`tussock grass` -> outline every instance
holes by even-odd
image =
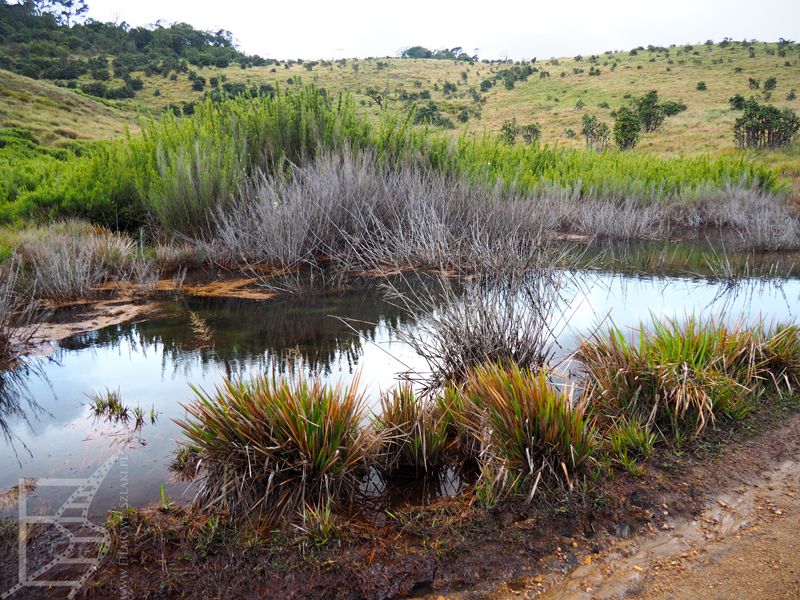
[[[660,429],[664,433],[684,434],[688,431],[698,434],[719,416],[735,418],[747,411],[760,374],[757,358],[757,342],[752,329],[748,329],[740,322],[730,326],[712,319],[705,320],[692,316],[683,322],[671,319],[654,320],[650,327],[640,326],[634,339],[629,339],[622,330],[614,326],[581,342],[576,356],[586,370],[590,387],[589,393],[598,412],[605,416],[635,418]]]
[[[461,392],[463,401],[453,417],[477,439],[481,448],[480,457],[483,461],[496,460],[510,473],[516,482],[528,481],[531,497],[541,481],[561,481],[571,487],[573,475],[587,465],[593,453],[594,445],[594,433],[583,402],[575,399],[571,389],[558,389],[547,380],[547,373],[543,370],[525,369],[513,364],[488,364],[478,367],[470,372]]]
[[[317,380],[277,380],[262,376],[246,382],[228,380],[211,394],[195,387],[196,400],[186,407],[188,418],[178,423],[196,460],[196,472],[201,482],[194,502],[205,510],[226,512],[234,518],[268,525],[292,518],[308,504],[318,508],[330,500],[336,503],[346,502],[355,492],[368,460],[376,448],[376,437],[361,425],[365,418],[363,397],[358,390],[357,380],[348,388],[323,384]]]
[[[373,419],[373,425],[378,433],[384,437],[384,447],[381,452],[385,470],[390,473],[403,469],[412,468],[418,473],[427,473],[442,464],[448,439],[450,414],[441,411],[435,403],[428,403],[416,393],[409,383],[404,383],[381,395],[381,413]]]
[[[768,329],[759,347],[762,368],[769,376],[777,388],[783,388],[792,395],[800,386],[800,328],[795,324],[778,324]]]

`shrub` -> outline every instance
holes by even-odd
[[[796,92],[793,88],[789,93],[786,98],[787,101],[792,101],[796,100],[797,96]]]
[[[687,105],[681,102],[668,100],[661,104],[661,108],[664,114],[668,117],[678,114],[687,110]]]
[[[800,120],[795,113],[788,108],[781,110],[771,105],[762,105],[752,98],[745,102],[743,109],[744,113],[741,117],[737,118],[734,125],[734,135],[737,145],[741,148],[776,148],[788,146],[800,130]]]
[[[737,93],[728,100],[732,110],[744,110],[746,100],[742,95]]]
[[[615,142],[621,150],[625,150],[632,149],[638,142],[640,134],[641,123],[637,112],[627,107],[621,107],[616,113],[613,133]]]
[[[765,80],[763,88],[765,92],[770,92],[775,90],[777,86],[777,79],[774,77],[770,77]]]
[[[705,91],[707,90],[707,86],[705,82],[703,81],[699,81],[696,86],[696,89],[699,91]]]
[[[748,84],[750,89],[756,90],[760,88],[760,81],[758,80],[753,78],[749,78],[748,80]]]
[[[320,507],[330,501],[340,503],[348,501],[356,491],[374,447],[374,440],[362,426],[364,415],[363,397],[358,391],[358,379],[348,388],[323,384],[317,380],[277,380],[259,376],[247,382],[228,380],[211,395],[199,388],[193,388],[197,399],[186,407],[188,418],[177,422],[184,435],[183,445],[194,455],[199,486],[194,504],[211,512],[227,511],[234,519],[269,525],[274,525],[293,517],[308,504]]]

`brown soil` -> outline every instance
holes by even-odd
[[[645,475],[637,478],[622,473],[595,489],[578,486],[571,496],[540,492],[532,504],[510,500],[489,512],[469,503],[469,493],[425,506],[407,506],[368,520],[362,517],[341,524],[341,537],[320,548],[292,528],[262,536],[249,536],[225,528],[211,529],[207,518],[178,507],[164,513],[155,508],[135,511],[115,533],[110,555],[85,589],[87,597],[118,598],[123,580],[129,597],[241,598],[366,598],[419,597],[464,599],[543,598],[798,598],[798,527],[800,523],[800,422],[796,404],[778,403],[730,431],[718,431],[686,457],[665,452],[648,463]],[[0,551],[0,590],[9,588],[17,571],[16,540]]]

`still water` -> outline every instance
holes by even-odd
[[[372,407],[377,407],[380,390],[391,387],[399,375],[412,369],[423,373],[426,365],[397,335],[415,327],[415,319],[385,300],[375,289],[358,290],[301,300],[246,301],[193,299],[164,303],[154,317],[73,337],[58,344],[48,358],[37,360],[30,370],[18,373],[14,381],[6,374],[0,414],[7,424],[8,436],[0,435],[0,491],[15,485],[23,478],[87,478],[110,457],[118,457],[91,503],[91,514],[98,515],[127,502],[135,506],[159,501],[162,485],[174,502],[190,501],[193,490],[172,480],[168,469],[180,432],[174,420],[185,417],[184,404],[193,400],[189,383],[210,389],[226,377],[262,372],[315,374],[327,380],[349,382],[358,372]],[[622,326],[633,326],[654,316],[721,315],[730,320],[765,318],[770,321],[798,319],[800,308],[800,279],[752,280],[731,291],[721,283],[698,277],[647,277],[586,271],[568,299],[570,324],[560,335],[561,354],[568,354],[578,339],[607,318]],[[147,423],[133,440],[122,429],[91,417],[87,395],[107,389],[118,390],[124,403],[158,413],[156,424]],[[42,484],[29,498],[44,511],[58,504],[68,491]],[[0,513],[16,514],[17,505],[0,508]]]

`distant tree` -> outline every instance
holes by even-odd
[[[705,91],[707,90],[707,86],[705,82],[703,81],[699,81],[696,85],[696,89],[699,91]]]
[[[581,132],[584,136],[588,148],[602,151],[607,148],[610,132],[608,125],[599,121],[595,115],[584,114],[582,121],[582,128]]]
[[[62,23],[69,27],[76,21],[84,18],[89,8],[84,0],[58,0],[49,4],[57,11]]]
[[[750,89],[752,89],[756,90],[760,88],[760,81],[751,77],[751,78],[748,79],[748,84]]]
[[[532,123],[523,126],[519,128],[519,132],[521,135],[525,143],[529,145],[537,141],[541,138],[541,126],[537,123]]]
[[[383,107],[383,95],[380,91],[373,87],[368,87],[365,92],[365,95],[372,99],[378,106],[381,110]]]
[[[797,96],[795,89],[792,89],[789,93],[786,98],[787,101],[792,101],[796,100]]]
[[[515,143],[516,139],[520,132],[520,128],[517,124],[515,117],[514,119],[504,121],[501,127],[501,137],[507,144],[512,145]]]
[[[760,104],[753,98],[745,102],[743,115],[737,119],[734,125],[734,135],[737,145],[741,148],[776,148],[789,146],[800,130],[800,120],[795,113],[788,108],[781,110],[772,105]]]
[[[765,80],[763,89],[767,92],[770,92],[776,89],[777,85],[777,81],[776,77],[770,77]]]
[[[637,110],[642,129],[646,132],[653,132],[658,130],[664,122],[666,116],[660,104],[658,94],[654,89],[643,96],[638,98],[634,98],[633,103]]]
[[[641,124],[638,113],[631,108],[623,106],[616,111],[615,120],[613,131],[614,140],[618,147],[622,150],[632,149],[638,142],[640,134]]]

